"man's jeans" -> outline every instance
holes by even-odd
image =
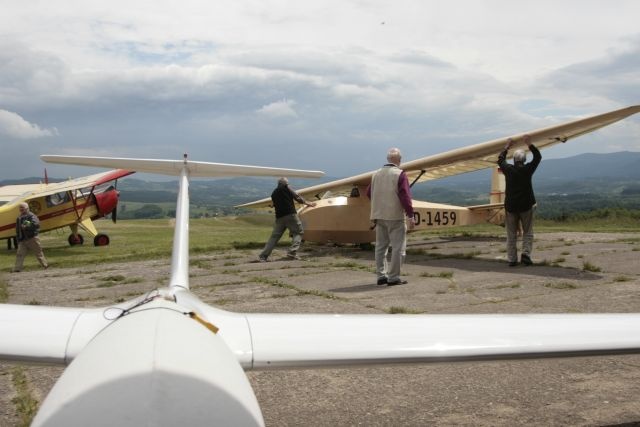
[[[282,236],[284,232],[288,229],[292,237],[292,243],[287,253],[295,256],[302,242],[303,227],[298,215],[294,213],[294,214],[287,215],[276,219],[271,235],[259,257],[267,259]]]
[[[520,223],[522,226],[523,239],[522,244],[522,254],[529,256],[531,255],[533,240],[533,214],[534,208],[524,212],[506,212],[505,224],[507,235],[507,256],[509,262],[518,262],[517,245],[517,233]]]
[[[376,270],[376,274],[378,279],[385,277],[391,282],[395,282],[400,280],[400,273],[406,233],[405,220],[384,220],[378,219],[376,222],[376,246],[375,250]],[[390,261],[391,262],[387,263],[387,251],[390,245],[392,249]]]

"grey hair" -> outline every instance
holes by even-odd
[[[28,210],[29,208],[29,207],[28,203],[24,202],[20,202],[22,203],[19,203],[19,207],[22,207]]]
[[[288,183],[288,179],[285,177],[280,177],[278,180],[278,184],[281,185],[287,185]]]
[[[390,148],[387,153],[387,161],[391,163],[395,163],[395,161],[400,161],[401,157],[401,151],[397,148],[393,147],[395,148]]]
[[[526,152],[523,150],[516,150],[514,153],[513,160],[514,158],[514,162],[520,163],[524,163],[526,160]]]

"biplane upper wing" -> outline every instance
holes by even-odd
[[[72,190],[91,187],[115,180],[134,173],[133,171],[121,169],[117,169],[109,171],[67,180],[62,182],[46,184],[38,184],[12,185],[0,187],[0,200],[9,203],[15,203],[31,199],[35,197],[40,197]]]
[[[11,202],[17,199],[20,199],[23,194],[28,194],[36,192],[41,189],[46,185],[43,184],[23,184],[19,185],[7,185],[0,187],[0,203],[6,203]]]
[[[488,168],[496,166],[498,156],[509,138],[516,140],[515,148],[526,148],[522,141],[524,135],[530,135],[533,144],[540,150],[569,140],[607,126],[634,114],[640,112],[640,105],[636,105],[598,115],[588,117],[561,124],[509,136],[461,148],[403,163],[401,167],[407,174],[410,182],[420,182],[438,179]],[[296,191],[305,198],[322,198],[327,192],[332,196],[348,195],[354,186],[364,187],[368,186],[375,171],[370,172],[306,188]],[[235,207],[264,208],[271,205],[271,198],[266,198],[237,206]]]

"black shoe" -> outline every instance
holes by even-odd
[[[391,281],[387,282],[387,286],[393,286],[406,284],[409,282],[405,280],[398,280],[396,281]]]
[[[381,277],[377,279],[377,285],[383,285],[387,284],[388,280],[387,277]]]
[[[530,258],[527,254],[522,254],[521,257],[521,261],[523,264],[528,266],[533,264],[532,260]]]
[[[518,265],[518,262],[516,261],[512,261],[508,263],[509,267],[514,267]]]

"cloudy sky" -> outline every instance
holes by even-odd
[[[636,0],[542,0],[530,1],[329,0],[317,1],[273,0],[103,0],[0,0],[0,179],[42,175],[45,165],[38,159],[40,154],[88,155],[180,159],[185,152],[194,160],[325,170],[330,176],[345,176],[374,169],[383,162],[387,147],[400,146],[406,160],[640,103],[640,3]],[[635,117],[542,154],[548,157],[564,157],[586,152],[640,151],[640,117]],[[86,175],[87,169],[48,165],[49,176]]]

